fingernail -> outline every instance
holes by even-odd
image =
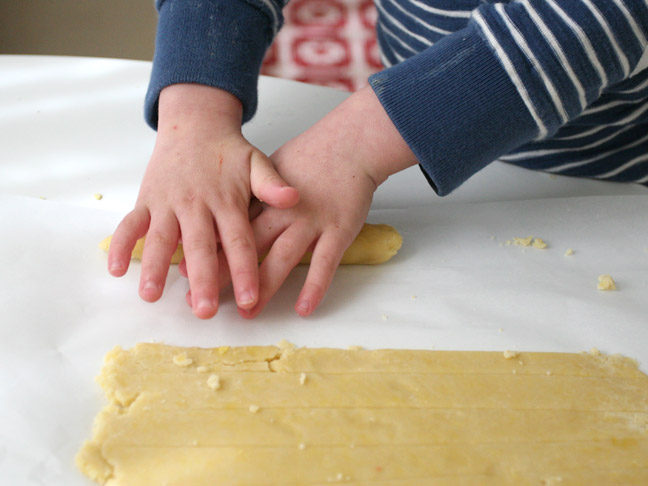
[[[116,272],[120,272],[122,271],[124,267],[123,266],[120,262],[116,261],[115,262],[111,262],[109,266],[109,272],[113,273]]]
[[[310,309],[310,305],[308,301],[302,300],[297,305],[296,309],[299,314],[306,314],[308,313]]]
[[[211,300],[207,298],[202,298],[200,299],[199,299],[196,305],[195,310],[197,312],[207,310],[211,311],[215,306],[215,303]]]
[[[251,292],[249,291],[243,291],[239,296],[237,300],[237,304],[240,306],[246,306],[252,304],[254,301],[254,299]]]
[[[146,281],[143,286],[142,289],[143,290],[158,290],[159,288],[157,284],[152,281]]]

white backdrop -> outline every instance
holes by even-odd
[[[117,344],[126,347],[143,340],[198,346],[272,344],[284,338],[305,346],[349,346],[483,350],[585,351],[592,347],[637,358],[646,372],[648,365],[648,191],[641,187],[553,177],[495,162],[446,199],[435,196],[416,167],[391,178],[377,192],[369,221],[393,224],[404,236],[403,250],[384,266],[341,268],[322,307],[311,318],[301,319],[292,310],[306,269],[298,268],[261,317],[249,322],[239,317],[228,292],[218,315],[208,322],[195,319],[183,300],[188,283],[172,268],[164,297],[157,304],[147,304],[137,297],[138,266],[135,262],[127,276],[115,280],[106,272],[106,255],[96,247],[133,205],[155,136],[142,120],[142,101],[150,68],[148,63],[100,59],[0,56],[0,276],[0,355],[5,360],[0,369],[0,485],[89,485],[74,468],[73,457],[83,440],[89,437],[92,418],[105,401],[93,378],[98,374],[104,354]],[[269,78],[261,78],[259,114],[244,130],[251,141],[268,153],[312,123],[347,96],[342,92]],[[506,240],[530,234],[544,238],[550,246],[545,250],[504,245]],[[616,292],[596,291],[597,276],[609,272],[619,285]]]

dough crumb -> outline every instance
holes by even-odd
[[[384,320],[388,320],[388,316],[386,314],[382,314],[381,319]]]
[[[549,370],[547,370],[546,373],[547,376],[551,376],[552,372]]]
[[[417,296],[415,295],[413,295],[409,298],[413,301],[417,299]]]
[[[498,330],[498,334],[502,334],[504,331],[504,329],[503,328],[499,328]]]
[[[257,405],[252,404],[252,405],[249,406],[249,411],[252,413],[257,413],[260,409],[261,408]]]
[[[510,350],[505,350],[503,353],[503,357],[508,360],[515,358],[519,356],[519,352]]]
[[[298,446],[298,449],[301,450],[305,450],[306,446],[304,443],[300,443]]]
[[[42,200],[47,200],[47,197],[43,196],[39,196],[39,199]]]
[[[186,367],[191,366],[189,365],[193,364],[193,359],[189,358],[185,352],[173,356],[173,361],[177,366]]]
[[[225,354],[229,351],[230,347],[231,346],[221,346],[217,348],[217,350],[220,355],[224,355]]]
[[[519,246],[530,246],[532,242],[533,238],[533,236],[529,236],[527,237],[515,237],[509,240],[507,240],[506,244],[508,245]]]
[[[568,248],[565,252],[564,255],[567,256],[572,256],[574,254],[574,250],[572,248]]]
[[[515,237],[511,239],[506,241],[506,245],[511,246],[518,246],[527,247],[531,246],[537,249],[545,249],[549,246],[542,238],[531,236],[526,237]]]
[[[548,245],[542,238],[534,238],[532,245],[534,248],[541,249],[545,249],[549,246]]]
[[[296,345],[290,342],[285,339],[281,339],[276,345],[279,349],[284,350],[294,350],[296,347]]]
[[[601,351],[596,347],[592,347],[589,352],[590,355],[595,356],[601,356]]]
[[[299,383],[302,385],[304,385],[306,383],[307,377],[306,373],[301,372],[299,379]]]
[[[221,387],[220,379],[218,375],[213,374],[212,373],[207,380],[207,385],[210,389],[215,390],[219,390]]]
[[[561,476],[557,476],[553,477],[550,477],[543,480],[542,481],[542,485],[545,486],[553,486],[558,485],[558,484],[563,482],[563,480]]]
[[[100,193],[96,193],[95,192],[94,197],[96,200],[100,200],[103,199],[103,195]]]
[[[196,370],[200,373],[204,373],[208,371],[208,368],[206,366],[202,365],[200,366],[198,366]]]
[[[607,274],[602,274],[604,275],[599,275],[597,289],[600,290],[606,291],[613,290],[617,290],[616,285],[611,275]]]
[[[352,345],[347,347],[347,349],[351,351],[360,351],[364,349],[362,346],[356,345]]]

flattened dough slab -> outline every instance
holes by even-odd
[[[529,353],[509,354],[485,352],[314,349],[266,346],[261,347],[181,348],[157,344],[139,344],[130,350],[115,349],[108,354],[99,380],[110,402],[96,417],[92,437],[77,454],[77,466],[89,477],[107,486],[322,486],[337,483],[354,486],[629,485],[648,485],[648,379],[629,358],[596,354]]]

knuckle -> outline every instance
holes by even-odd
[[[202,254],[211,256],[216,255],[217,251],[217,245],[215,241],[210,241],[204,238],[198,238],[196,239],[192,239],[184,243],[183,242],[183,247],[188,253],[193,254]]]
[[[271,170],[264,174],[264,175],[261,180],[261,185],[264,186],[278,185],[281,181],[280,177],[273,171]]]
[[[241,194],[237,193],[226,192],[222,192],[215,195],[215,206],[225,209],[230,210],[237,210],[242,211],[244,207],[247,212],[247,202],[245,197]]]
[[[323,253],[318,255],[317,260],[317,265],[321,268],[328,272],[334,272],[337,267],[338,267],[340,258],[331,254],[327,253]]]
[[[153,260],[149,259],[148,261],[144,261],[142,265],[142,269],[141,273],[143,278],[146,280],[150,280],[156,282],[162,279],[162,275],[168,270],[169,264],[165,264],[159,259],[155,259]]]
[[[297,251],[295,247],[291,244],[283,243],[284,244],[277,245],[274,249],[274,258],[284,265],[295,260],[302,257],[302,255],[297,255]]]
[[[346,225],[338,223],[333,225],[330,231],[337,235],[339,239],[345,242],[350,242],[354,239],[358,232],[353,230]]]
[[[120,255],[131,252],[133,249],[133,245],[127,240],[120,238],[114,237],[110,243],[109,251],[113,254]]]
[[[177,241],[172,238],[168,233],[160,231],[152,231],[147,234],[146,239],[147,243],[150,245],[165,247],[176,245]]]
[[[208,273],[197,273],[189,276],[190,280],[190,284],[193,292],[200,291],[208,290],[216,287],[218,281],[216,276]]]
[[[188,190],[183,193],[181,197],[181,201],[184,207],[189,208],[193,207],[196,201],[197,197],[196,193],[192,190]]]
[[[323,296],[326,291],[326,286],[318,282],[312,280],[304,283],[304,292],[309,295],[318,296]]]
[[[257,278],[257,271],[252,269],[243,268],[239,268],[232,271],[232,279],[237,282],[252,281]]]
[[[227,241],[227,245],[231,251],[242,252],[247,252],[251,251],[254,245],[250,239],[245,235],[238,234],[240,235],[235,235]]]

